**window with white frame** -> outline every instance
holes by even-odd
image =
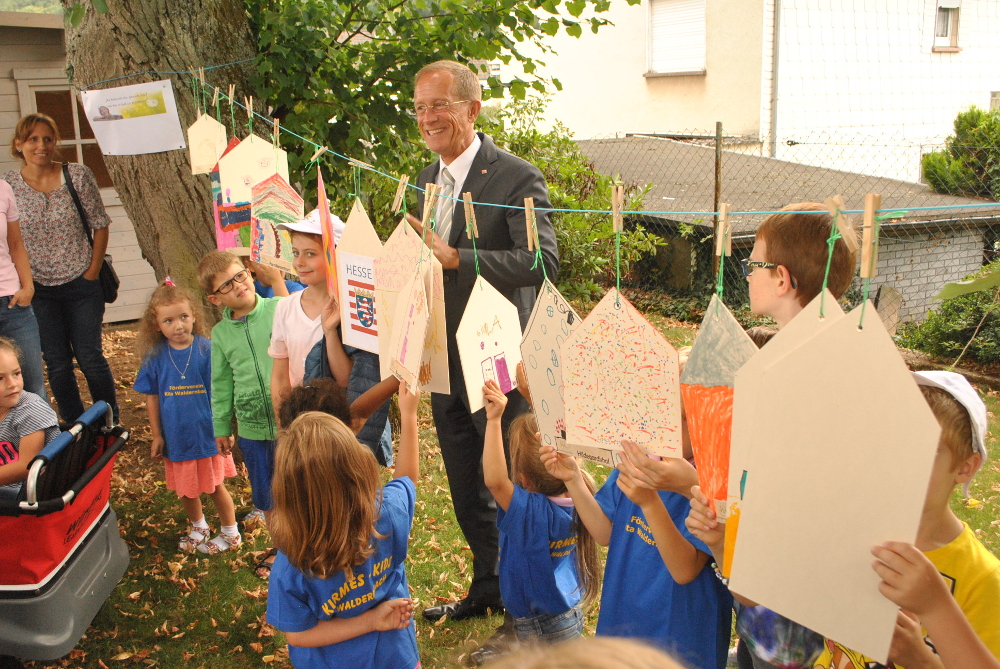
[[[935,18],[933,49],[943,51],[953,51],[959,48],[958,40],[959,18],[961,0],[938,0]]]
[[[103,155],[80,103],[71,89],[63,71],[56,69],[14,69],[13,73],[17,84],[21,114],[43,113],[53,118],[59,128],[61,156],[64,161],[82,163],[92,168],[100,188],[114,187],[104,162]]]
[[[706,35],[705,0],[650,0],[649,43],[649,71],[646,76],[659,76],[700,75],[706,72]]]

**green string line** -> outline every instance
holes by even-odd
[[[354,164],[356,165],[352,165],[354,192],[351,196],[361,199],[362,195],[361,186],[362,181],[361,166]]]
[[[828,280],[832,262],[832,258],[836,242],[842,238],[837,223],[838,217],[843,213],[838,209],[833,217],[831,227],[831,234],[827,241],[828,247],[828,254],[821,291],[820,318],[824,318],[825,296],[827,290]]]
[[[716,313],[718,315],[719,303],[722,302],[724,286],[724,270],[726,239],[729,233],[725,232],[723,234],[722,246],[723,252],[718,257],[718,268],[716,282],[716,294],[718,299],[716,305]]]
[[[192,96],[196,99],[196,103],[199,98],[199,90],[198,92],[199,87],[197,79],[193,76],[190,81],[191,87]]]
[[[874,222],[872,250],[871,258],[876,259],[879,242],[880,222],[893,216],[889,215],[884,216],[876,216]],[[867,277],[864,281],[862,307],[859,322],[859,329],[863,329],[864,318],[869,297],[871,277]]]
[[[254,114],[252,109],[248,109],[248,120],[246,126],[248,129],[248,135],[253,135],[254,131],[253,130],[253,124]]]
[[[233,137],[237,137],[236,125],[235,120],[235,103],[233,99],[226,96],[226,98],[229,102],[230,109],[231,123],[231,129]]]
[[[548,280],[547,273],[540,245],[536,243],[536,247],[534,253],[534,262],[530,269],[533,270],[537,268],[540,263],[543,272],[543,276],[546,281]],[[537,228],[537,215],[532,222],[535,240],[536,242],[540,241],[539,238]]]
[[[221,94],[216,96],[215,97],[216,119],[220,124],[222,123],[221,118]]]
[[[472,241],[473,249],[474,253],[475,269],[477,278],[481,276],[478,258],[478,253],[476,243],[476,236],[473,230]]]

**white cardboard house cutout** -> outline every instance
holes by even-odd
[[[474,413],[484,407],[483,388],[486,381],[491,379],[497,382],[503,392],[507,393],[517,387],[516,368],[521,359],[520,345],[522,334],[517,306],[512,303],[480,275],[472,288],[471,295],[456,332],[456,341],[467,391],[470,411]]]

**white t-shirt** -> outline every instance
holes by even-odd
[[[268,354],[275,359],[288,359],[290,384],[294,387],[302,384],[304,376],[304,365],[306,357],[312,348],[323,337],[321,314],[314,319],[309,319],[302,309],[301,300],[303,290],[279,301],[275,309],[271,340]]]

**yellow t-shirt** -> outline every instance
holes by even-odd
[[[949,584],[952,594],[976,633],[993,655],[1000,660],[1000,615],[996,612],[1000,599],[1000,560],[989,552],[976,537],[970,527],[963,522],[964,529],[957,538],[945,546],[925,553]],[[869,658],[844,648],[828,639],[826,643],[826,649],[815,662],[814,669],[876,669],[883,666]]]

